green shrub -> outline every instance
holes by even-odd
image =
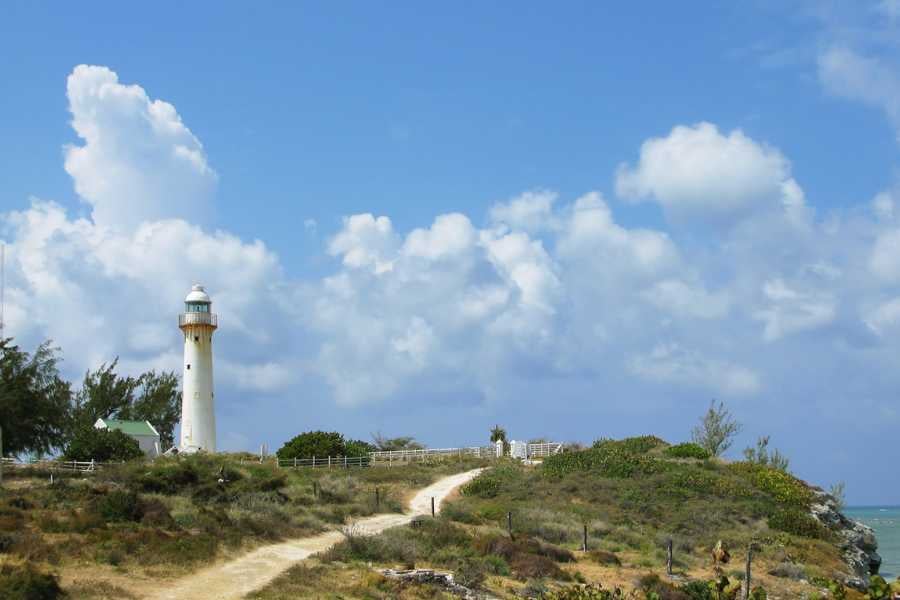
[[[464,496],[474,496],[482,498],[492,498],[497,496],[500,490],[501,485],[499,480],[491,475],[491,471],[485,471],[471,481],[460,489],[460,493]]]
[[[54,600],[65,596],[54,575],[40,571],[37,567],[27,563],[20,565],[7,563],[0,565],[0,600]]]
[[[97,429],[92,426],[87,426],[77,430],[66,447],[64,457],[67,460],[83,461],[114,462],[135,460],[143,457],[143,453],[135,439],[118,430]]]
[[[892,594],[890,586],[883,577],[876,575],[871,576],[867,592],[868,598],[871,600],[887,600],[891,598]]]
[[[807,485],[790,474],[768,466],[747,462],[738,462],[728,466],[729,470],[747,480],[757,489],[771,496],[780,503],[807,510],[813,498],[811,491]]]
[[[109,522],[135,522],[140,521],[144,514],[143,506],[140,499],[136,493],[128,491],[115,490],[100,497],[96,502],[93,508],[96,513],[105,520]]]
[[[163,459],[158,459],[139,473],[132,473],[130,484],[140,491],[170,495],[178,494],[187,488],[197,485],[201,478],[197,459],[179,457],[171,460]]]
[[[341,456],[347,455],[347,443],[342,434],[336,432],[310,431],[298,435],[287,442],[276,452],[278,459],[284,459]],[[358,445],[354,444],[352,448],[354,451],[358,450]]]
[[[674,458],[693,459],[705,460],[711,457],[710,453],[706,449],[695,443],[689,442],[670,446],[663,451],[664,455]]]
[[[768,517],[768,524],[770,528],[799,536],[816,539],[827,539],[828,533],[824,526],[817,520],[808,514],[798,509],[790,508],[785,509],[778,509]]]
[[[603,476],[613,478],[630,478],[641,475],[649,475],[663,472],[671,468],[670,463],[636,451],[649,445],[647,438],[632,438],[623,441],[601,440],[596,442],[592,448],[580,451],[557,454],[543,460],[542,469],[545,474],[553,476],[560,476],[579,471],[595,471]],[[642,440],[640,444],[631,440]]]
[[[480,589],[484,582],[486,577],[486,571],[485,564],[481,561],[468,558],[461,558],[458,562],[454,570],[454,580],[461,585],[473,589]]]
[[[619,588],[612,590],[605,590],[600,583],[595,584],[568,586],[552,592],[543,596],[548,600],[616,600],[625,597]]]
[[[621,562],[615,553],[603,550],[593,550],[588,553],[589,558],[598,564],[612,566],[620,566]]]

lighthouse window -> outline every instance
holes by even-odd
[[[199,336],[194,336],[194,341],[199,341]]]
[[[191,366],[190,364],[187,364],[186,367],[187,370],[190,370]]]

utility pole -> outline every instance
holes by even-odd
[[[5,243],[0,243],[0,340],[4,339],[5,320],[4,319],[5,295]]]

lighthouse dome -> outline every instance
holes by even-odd
[[[192,287],[191,291],[185,299],[185,303],[211,303],[210,298],[202,285],[195,284]]]

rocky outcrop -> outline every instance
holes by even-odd
[[[431,569],[411,569],[407,570],[379,569],[379,573],[388,578],[409,582],[435,584],[458,596],[467,600],[496,600],[496,599],[455,582],[453,574],[437,572]]]
[[[877,574],[882,560],[877,551],[877,542],[873,529],[844,515],[834,497],[820,489],[813,487],[814,499],[811,509],[812,516],[840,537],[842,554],[849,569],[846,579],[846,584],[859,589],[865,589],[868,585],[870,575]]]

